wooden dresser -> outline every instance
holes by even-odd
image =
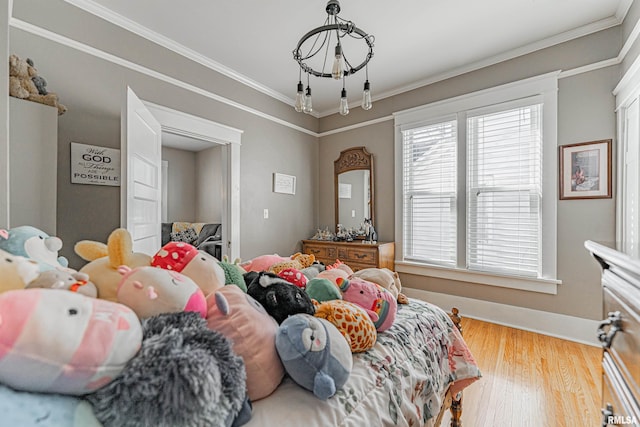
[[[337,259],[348,265],[355,271],[366,268],[372,267],[394,269],[395,246],[393,242],[364,243],[359,241],[349,242],[344,242],[313,240],[302,240],[303,253],[313,254],[317,260],[322,262],[327,265],[335,263]]]
[[[602,266],[602,279],[605,320],[603,320],[598,329],[598,338],[603,345],[602,426],[617,425],[640,425],[640,260],[632,258],[622,253],[591,241],[586,241],[585,246]]]

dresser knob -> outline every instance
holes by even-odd
[[[608,318],[600,323],[597,331],[598,333],[598,339],[602,344],[603,348],[607,349],[611,347],[613,339],[618,331],[622,331],[622,324],[621,313],[618,311],[614,312],[608,312]],[[609,327],[607,332],[606,328]]]
[[[614,415],[613,408],[611,404],[607,403],[606,408],[601,409],[602,417],[603,415],[602,422],[602,427],[606,427],[610,424],[610,420],[613,416]]]

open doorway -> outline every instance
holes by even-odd
[[[145,108],[160,125],[163,139],[175,143],[179,141],[185,146],[196,146],[207,147],[203,151],[211,150],[202,162],[199,168],[210,173],[214,163],[213,158],[218,158],[217,174],[220,182],[220,200],[218,205],[221,228],[220,256],[227,255],[232,259],[239,257],[239,164],[241,131],[205,119],[151,103],[142,100],[144,107],[139,107],[136,113],[140,113],[140,108]],[[153,240],[161,243],[161,204],[158,204],[157,226],[149,227],[140,227],[135,224],[136,214],[128,200],[129,196],[134,190],[135,185],[126,178],[140,173],[135,171],[125,171],[123,166],[122,225],[128,229],[153,229],[156,236]],[[131,165],[130,158],[136,157],[136,153],[124,146],[128,144],[123,137],[123,165]],[[162,182],[160,174],[161,168],[161,158],[157,158],[158,182]],[[123,135],[126,135],[128,119],[123,119]],[[171,184],[167,183],[167,193],[170,193]],[[206,185],[201,185],[202,191],[206,192]],[[168,171],[170,177],[171,164],[169,162]],[[212,200],[218,196],[214,195],[208,199]],[[206,181],[206,172],[203,178],[198,178]],[[159,138],[157,144],[163,145]],[[125,110],[122,117],[127,117]],[[201,209],[206,209],[206,202]],[[134,235],[134,251],[136,241]],[[168,194],[169,202],[172,196]],[[162,147],[158,146],[159,153]]]

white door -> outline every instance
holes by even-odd
[[[133,242],[133,251],[153,255],[161,248],[161,205],[162,201],[161,182],[161,126],[142,102],[131,89],[127,88],[126,104],[124,102],[121,120],[121,167],[122,171],[121,202],[121,227],[125,228],[130,232]]]

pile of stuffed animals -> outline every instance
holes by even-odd
[[[321,399],[329,399],[346,383],[352,368],[352,354],[372,348],[379,334],[392,326],[400,303],[407,303],[397,274],[387,269],[372,268],[356,271],[340,261],[328,266],[316,262],[313,255],[297,253],[291,256],[262,255],[247,262],[220,260],[184,242],[168,242],[153,256],[133,252],[131,236],[125,229],[115,229],[106,242],[80,241],[73,248],[87,263],[78,272],[68,267],[66,258],[58,256],[62,241],[28,225],[0,231],[0,410],[11,425],[36,425],[121,426],[243,426],[251,417],[251,403],[271,395],[286,376]]]
[[[29,58],[23,60],[13,53],[9,58],[9,92],[10,96],[35,102],[54,107],[58,109],[58,116],[63,114],[68,110],[65,106],[59,103],[59,99],[57,94],[48,90],[46,80],[38,74],[33,61]]]

